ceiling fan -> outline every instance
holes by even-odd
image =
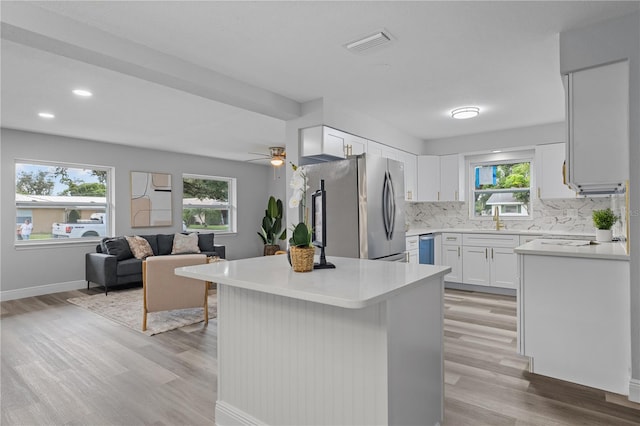
[[[280,167],[285,163],[286,157],[285,147],[269,147],[270,154],[252,152],[251,154],[260,155],[266,158],[261,158],[249,160],[247,161],[260,161],[265,159],[269,159],[270,163],[275,167]]]

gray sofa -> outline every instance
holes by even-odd
[[[85,269],[87,289],[92,282],[104,287],[106,296],[110,287],[134,283],[142,283],[142,260],[134,257],[125,238],[120,236],[111,238],[103,238],[96,248],[96,253],[86,253],[86,265]],[[170,255],[172,250],[174,234],[154,234],[152,235],[139,235],[148,241],[155,256]],[[214,234],[210,233],[198,234],[198,245],[200,252],[209,256],[217,256],[225,259],[225,245],[214,245]]]

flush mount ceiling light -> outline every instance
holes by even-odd
[[[84,89],[75,89],[71,92],[77,96],[82,97],[90,97],[93,95],[92,92],[89,91]]]
[[[386,44],[392,41],[392,37],[386,30],[382,30],[375,33],[362,38],[351,42],[344,45],[346,49],[354,53],[361,53],[366,50]]]
[[[39,117],[47,119],[51,119],[55,118],[55,115],[51,113],[47,112],[39,112],[38,115]]]
[[[479,115],[480,110],[478,107],[469,106],[457,108],[451,111],[451,117],[457,119],[466,119],[473,118]]]

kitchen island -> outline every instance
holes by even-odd
[[[216,425],[264,424],[269,425],[293,424],[298,425],[324,424],[339,425],[435,425],[443,420],[443,276],[451,270],[447,267],[332,257],[327,259],[337,267],[303,274],[293,272],[284,255],[263,257],[178,268],[175,274],[218,283],[218,399],[216,403]]]
[[[552,240],[538,239],[516,248],[519,270],[518,309],[519,353],[530,357],[530,371],[535,373],[629,396],[630,340],[630,279],[629,258],[623,245],[617,242],[596,244],[571,240]]]

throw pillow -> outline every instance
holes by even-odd
[[[130,247],[126,239],[121,237],[115,238],[108,238],[103,241],[103,252],[109,255],[113,255],[117,257],[117,260],[125,260],[133,257]]]
[[[214,233],[199,233],[198,236],[198,246],[201,252],[215,252],[214,241]]]
[[[186,235],[178,233],[174,235],[172,254],[200,253],[200,250],[198,246],[198,235],[194,233]]]
[[[158,250],[157,255],[167,255],[171,254],[173,246],[174,234],[158,234],[157,236]]]
[[[125,236],[131,250],[135,258],[140,259],[145,259],[146,257],[153,256],[153,251],[149,243],[145,238],[138,236]]]

